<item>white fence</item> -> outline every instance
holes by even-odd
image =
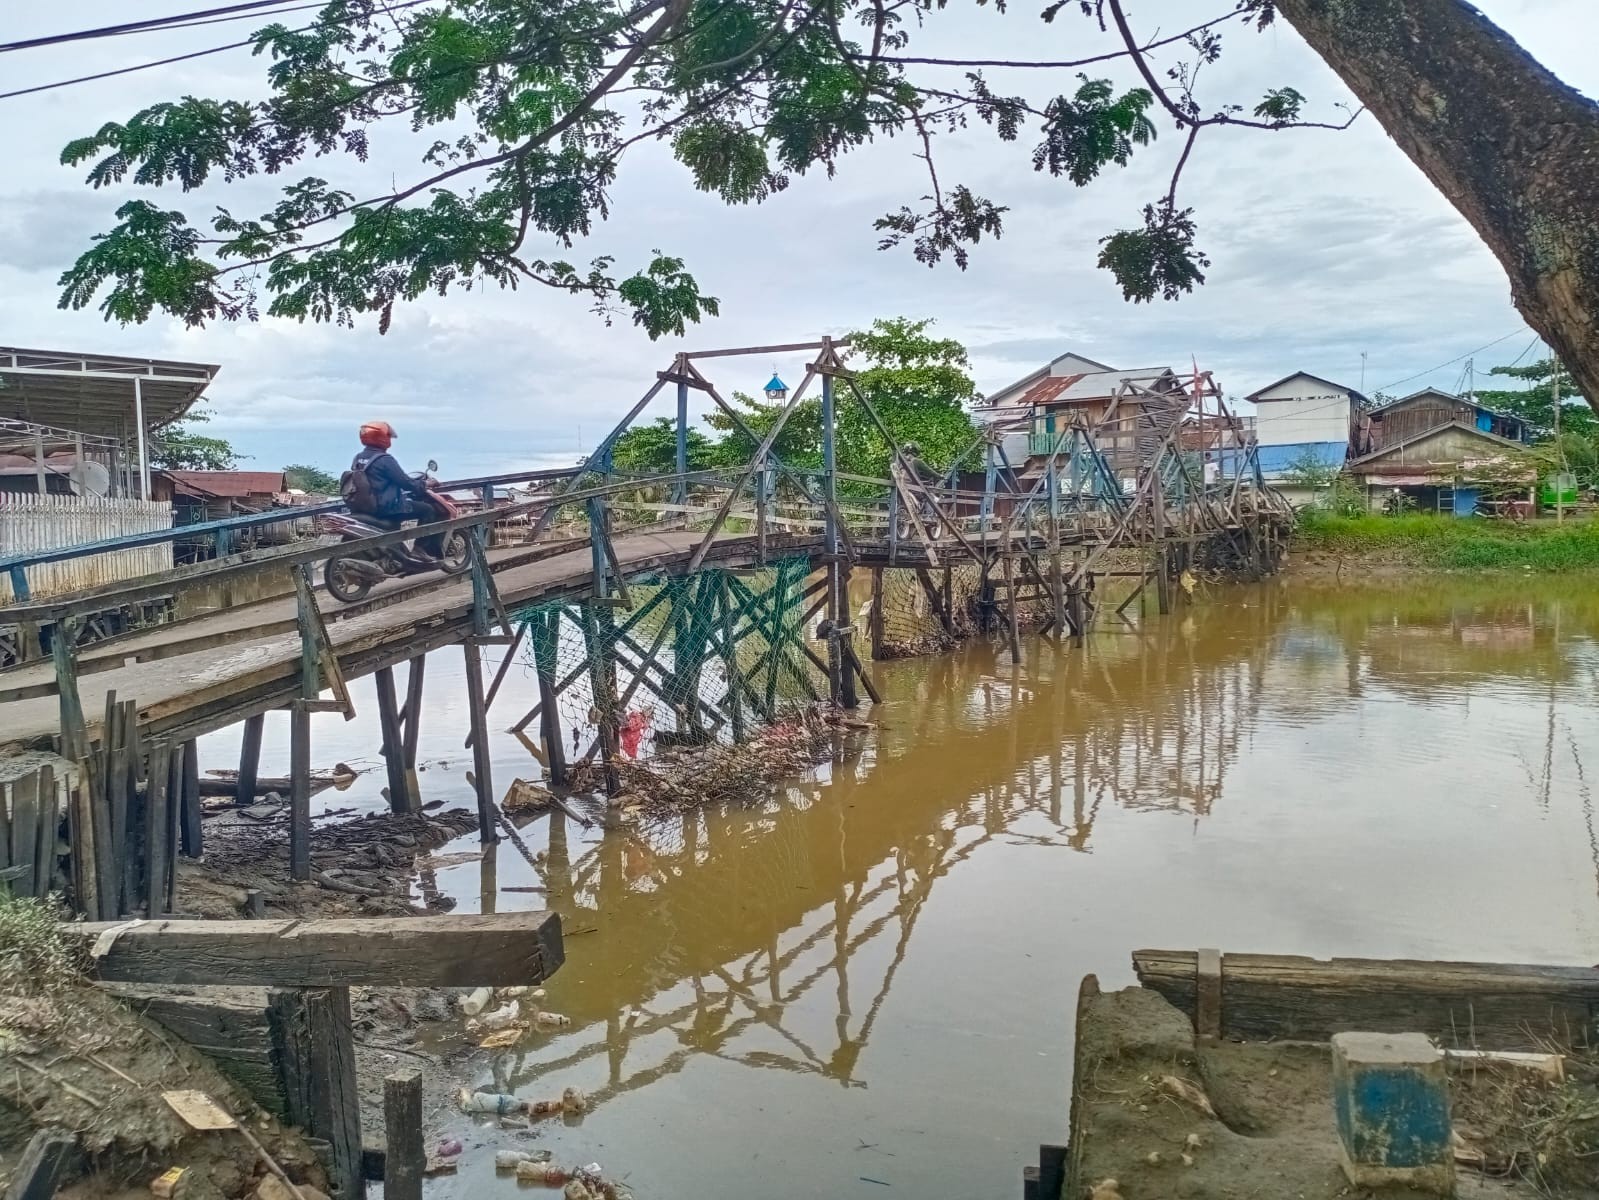
[[[171,503],[72,496],[18,496],[0,494],[0,558],[96,541],[172,527]],[[174,566],[171,543],[154,545],[27,567],[26,574],[32,597],[39,598],[169,570]],[[14,599],[8,575],[0,574],[0,601],[9,602]]]

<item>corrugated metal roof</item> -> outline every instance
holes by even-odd
[[[1169,367],[1128,370],[1115,370],[1046,378],[1033,385],[1015,403],[1003,407],[1025,407],[1048,403],[1059,404],[1077,404],[1108,400],[1129,383],[1148,388],[1168,378],[1176,378]]]
[[[288,490],[284,472],[242,471],[192,471],[176,470],[163,472],[174,482],[176,492],[221,498],[243,498],[253,496],[274,495]]]

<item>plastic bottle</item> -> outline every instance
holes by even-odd
[[[480,987],[465,997],[461,1003],[462,1012],[467,1016],[474,1017],[481,1013],[492,1002],[493,996],[492,988]]]
[[[503,1115],[520,1111],[525,1107],[522,1101],[514,1095],[480,1092],[470,1092],[464,1089],[459,1094],[460,1106],[463,1112]]]
[[[571,1019],[563,1014],[541,1011],[536,1018],[536,1024],[542,1028],[561,1028],[571,1025]]]
[[[480,1029],[488,1031],[495,1031],[508,1028],[517,1022],[520,1016],[520,1011],[516,1003],[512,1002],[498,1009],[484,1013],[477,1021],[477,1025]]]
[[[506,1173],[515,1172],[524,1163],[547,1163],[551,1156],[550,1150],[530,1151],[507,1149],[498,1151],[495,1156],[495,1166],[497,1171]]]

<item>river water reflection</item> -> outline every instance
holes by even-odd
[[[464,910],[542,906],[542,896],[502,889],[545,883],[567,926],[567,963],[550,982],[548,1006],[573,1017],[572,1028],[534,1038],[473,1083],[540,1097],[581,1085],[594,1105],[580,1126],[550,1128],[543,1140],[562,1161],[598,1161],[642,1197],[914,1195],[934,1200],[1013,1196],[1039,1142],[1065,1140],[1075,987],[1088,971],[1112,987],[1130,982],[1129,951],[1138,947],[1592,963],[1599,960],[1599,848],[1592,783],[1599,768],[1599,606],[1586,582],[1516,580],[1334,590],[1287,582],[1230,591],[1175,617],[1094,635],[1083,648],[1030,640],[1019,664],[989,645],[874,668],[886,702],[838,760],[754,810],[702,813],[644,835],[539,819],[523,832],[531,850],[549,852],[545,879],[512,847],[437,875]],[[438,654],[423,731],[426,797],[469,803],[459,689],[459,656]],[[366,712],[346,730],[318,727],[317,757],[372,753]],[[488,1149],[469,1151],[449,1195],[496,1190]],[[537,764],[508,736],[495,744],[496,783],[536,776]],[[495,714],[507,724],[532,702],[533,683],[513,670]],[[509,1135],[459,1121],[471,1147],[505,1144]],[[342,803],[376,803],[381,772],[366,777]]]

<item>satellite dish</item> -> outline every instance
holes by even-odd
[[[67,475],[74,494],[101,497],[108,495],[110,488],[110,473],[105,465],[84,459],[74,464]]]

